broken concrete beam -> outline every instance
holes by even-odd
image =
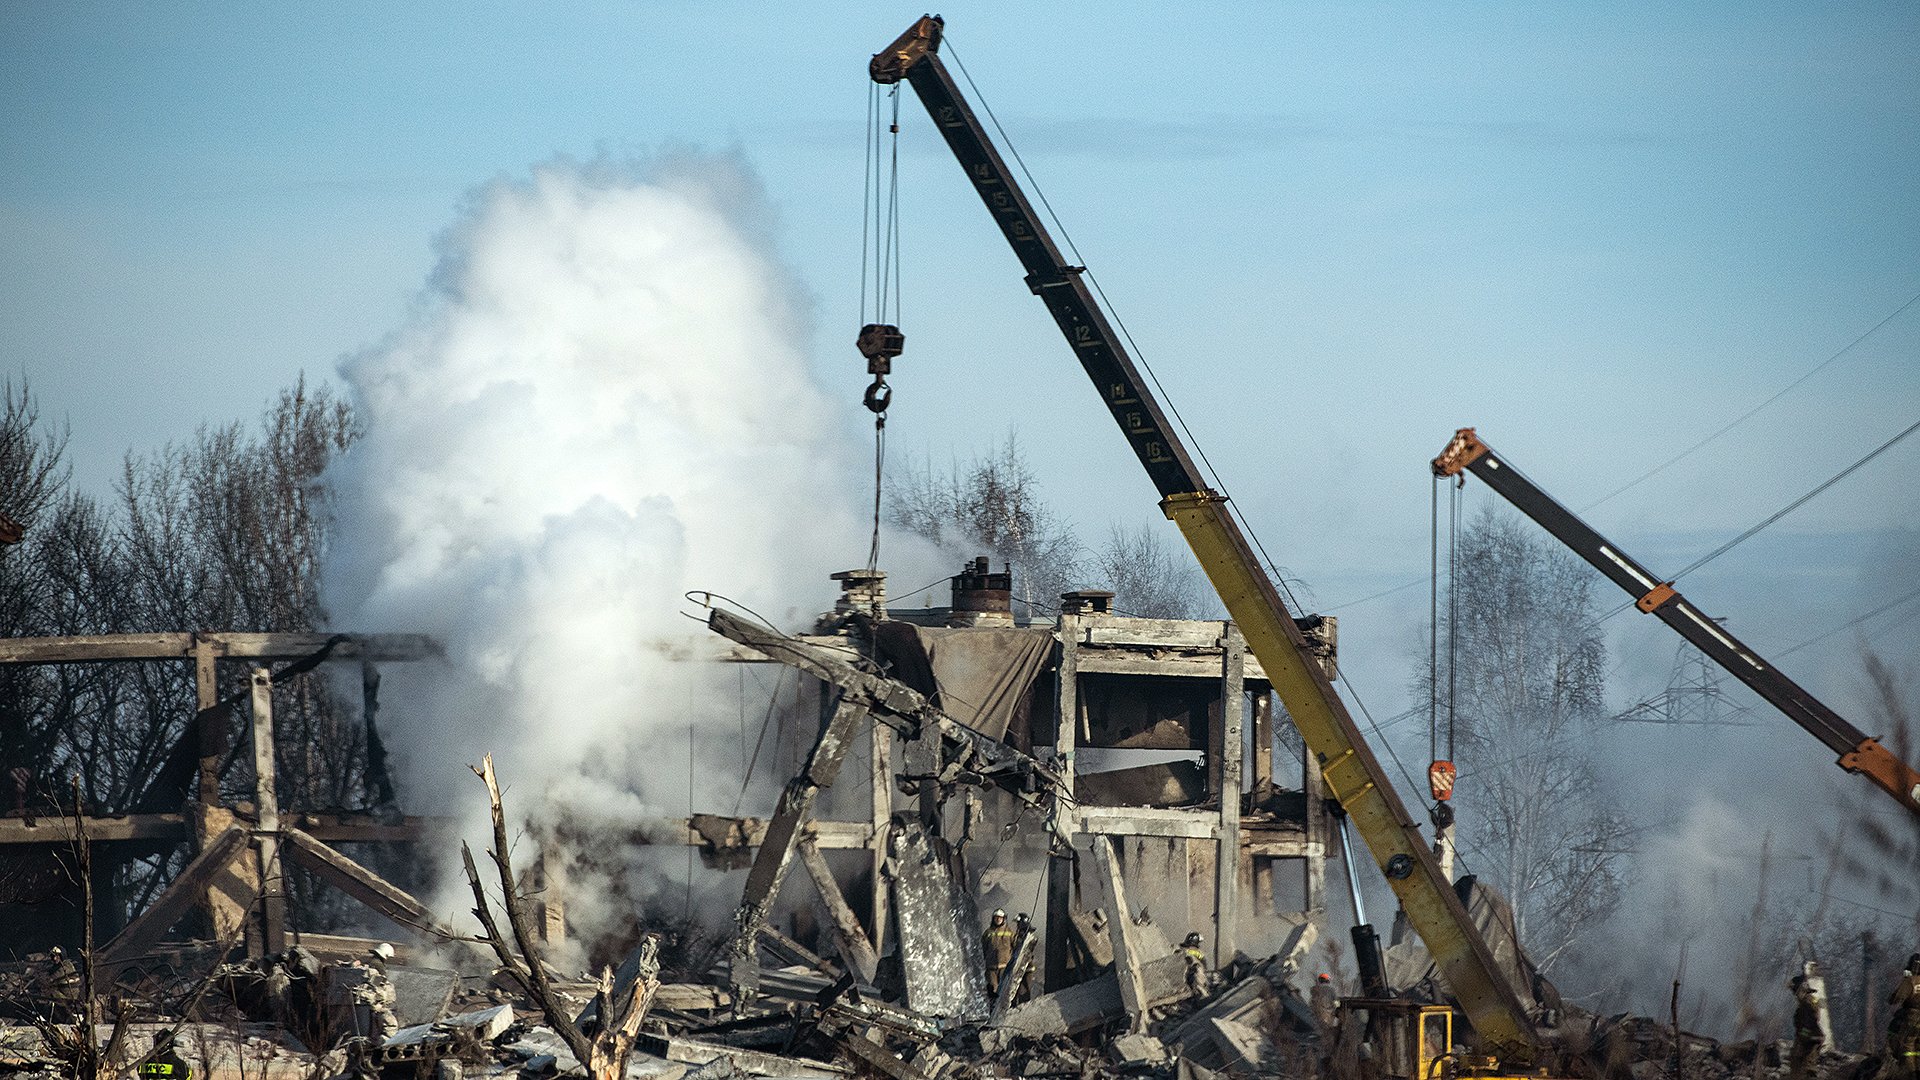
[[[1146,1010],[1150,1007],[1141,970],[1143,947],[1136,936],[1123,880],[1109,838],[1097,835],[1091,842],[1096,865],[1102,874],[1115,909],[1108,923],[1109,938],[1113,951],[1113,970],[1124,1009],[1133,1032],[1143,1030],[1146,1018]]]
[[[640,1051],[675,1062],[699,1066],[725,1058],[737,1070],[762,1076],[818,1078],[822,1080],[832,1080],[851,1075],[853,1070],[840,1065],[743,1049],[679,1037],[653,1036],[642,1034],[635,1045]]]
[[[198,903],[219,876],[241,855],[248,837],[247,831],[235,824],[205,843],[199,853],[150,906],[126,926],[103,950],[100,963],[109,969],[121,966],[145,955],[182,918]],[[245,910],[253,900],[248,896],[240,909]]]
[[[759,927],[760,944],[783,963],[809,968],[822,974],[831,979],[837,979],[844,973],[839,967],[802,945],[798,941],[770,926]]]
[[[1208,1021],[1213,1039],[1224,1068],[1229,1072],[1243,1075],[1259,1072],[1268,1056],[1270,1042],[1261,1031],[1237,1021],[1216,1017]]]
[[[1010,1009],[1003,1024],[988,1034],[1039,1036],[1076,1034],[1124,1017],[1126,1013],[1113,973],[1107,972],[1089,981],[1044,995]],[[1146,963],[1140,968],[1146,999],[1150,1006],[1163,1005],[1188,995],[1185,957],[1168,955]]]
[[[730,953],[735,962],[730,972],[736,998],[751,997],[759,967],[753,960],[759,931],[778,896],[791,861],[792,848],[819,792],[832,785],[859,724],[868,714],[867,708],[843,696],[819,735],[801,772],[788,782],[753,861],[735,917],[736,927]]]
[[[864,1035],[857,1032],[848,1032],[839,1039],[838,1043],[851,1057],[891,1080],[929,1080],[922,1072],[890,1050]]]
[[[1208,1001],[1197,1011],[1184,1019],[1169,1032],[1163,1032],[1164,1039],[1170,1046],[1181,1047],[1211,1037],[1210,1022],[1215,1019],[1240,1019],[1274,992],[1264,976],[1255,973],[1243,979],[1230,989]]]
[[[1132,1033],[1113,1039],[1109,1044],[1108,1049],[1115,1063],[1122,1065],[1154,1065],[1166,1062],[1169,1058],[1168,1049],[1158,1038],[1142,1033]]]
[[[878,960],[874,947],[840,890],[823,855],[810,836],[800,840],[800,853],[805,867],[816,888],[821,904],[825,908],[839,954],[862,982],[871,984],[877,975]]]

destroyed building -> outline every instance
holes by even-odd
[[[670,827],[719,870],[751,863],[735,946],[708,989],[665,989],[689,1010],[722,1011],[729,998],[811,999],[838,974],[933,1024],[994,1022],[1003,1035],[1070,1036],[1187,995],[1187,968],[1170,943],[1193,931],[1207,941],[1207,967],[1228,967],[1251,932],[1297,957],[1318,935],[1325,908],[1326,811],[1311,764],[1290,785],[1275,777],[1276,717],[1270,686],[1230,622],[1135,619],[1115,612],[1110,592],[1071,592],[1051,619],[1015,621],[1008,573],[978,559],[954,577],[947,607],[888,610],[882,571],[838,573],[839,597],[808,635],[788,636],[714,614],[713,628],[734,639],[717,663],[788,663],[816,681],[826,709],[809,759],[768,819],[699,813]],[[134,813],[107,817],[19,808],[0,818],[0,850],[18,883],[83,839],[97,867],[188,846],[192,856],[165,887],[125,918],[110,904],[96,912],[96,977],[102,982],[239,963],[229,982],[301,954],[349,1009],[367,1006],[346,988],[367,953],[389,938],[401,945],[393,980],[461,936],[410,892],[340,851],[336,844],[431,841],[436,821],[282,811],[274,795],[274,680],[324,664],[358,664],[369,724],[379,711],[380,665],[432,659],[436,646],[421,636],[178,634],[86,639],[16,639],[0,644],[0,662],[19,664],[192,663],[202,705]],[[22,979],[45,967],[48,946],[81,946],[74,881],[56,874],[44,889],[9,891],[11,971]],[[366,907],[379,938],[310,932],[287,917],[281,867],[297,866]],[[878,776],[863,820],[835,820],[810,813],[849,750],[863,751]],[[990,1001],[980,940],[984,910],[1018,911],[1023,932],[1005,993]],[[541,881],[539,858],[526,885],[540,941],[557,944],[567,935],[565,894]],[[221,779],[243,759],[253,766],[252,799],[221,799]],[[432,978],[447,1000],[401,1010],[400,1022],[427,1023],[448,1007],[455,980]],[[788,865],[803,866],[808,881],[776,909]],[[1310,625],[1332,666],[1334,622]],[[845,717],[876,718],[863,735]],[[658,827],[632,834],[657,843]]]

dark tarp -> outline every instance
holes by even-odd
[[[1028,729],[1029,697],[1034,682],[1049,659],[1054,640],[1051,631],[1000,627],[936,628],[895,621],[876,623],[874,631],[877,648],[892,665],[893,676],[932,698],[942,711],[963,724],[993,738],[1007,741],[1010,726],[1017,726],[1024,735]]]

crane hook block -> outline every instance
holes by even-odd
[[[862,327],[856,343],[858,349],[868,362],[867,373],[882,376],[891,373],[891,360],[901,354],[904,348],[904,335],[896,326],[885,324],[869,324]]]

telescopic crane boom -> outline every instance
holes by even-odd
[[[1676,591],[1672,581],[1662,581],[1568,510],[1498,455],[1470,428],[1461,428],[1432,464],[1435,476],[1450,477],[1469,471],[1633,597],[1637,609],[1655,616],[1840,756],[1837,763],[1845,770],[1863,775],[1915,814],[1920,814],[1920,774],[1875,739],[1864,734],[1773,666]]]
[[[1541,1046],[1533,1025],[1389,779],[1331,685],[1220,493],[1208,487],[1082,277],[1085,268],[1067,263],[938,56],[943,20],[927,15],[871,60],[870,75],[880,84],[910,83],[1026,270],[1028,287],[1045,303],[1162,497],[1161,509],[1177,524],[1319,762],[1328,787],[1352,820],[1486,1048],[1514,1057],[1531,1058]]]

